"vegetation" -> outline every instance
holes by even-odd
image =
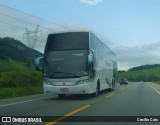
[[[24,63],[15,61],[11,59],[7,59],[9,60],[1,60],[0,65],[1,68],[0,73],[0,98],[4,98],[20,96],[35,94],[41,93],[43,92],[42,87],[42,73],[40,72],[38,72],[33,69],[28,69]]]
[[[26,62],[29,49],[23,44],[19,41],[15,40],[11,38],[5,38],[1,39],[0,37],[0,99],[5,98],[21,96],[36,94],[42,93],[43,92],[42,87],[42,72],[39,72],[35,71],[33,64],[34,58],[39,57],[37,56],[42,56],[42,54],[34,50],[30,49],[31,52],[32,50],[32,57],[31,55],[32,63],[32,67],[28,68],[27,69],[27,64]]]
[[[155,64],[151,65],[144,65],[136,67],[134,67],[128,70],[130,71],[134,71],[147,69],[158,68],[160,67],[160,64]]]
[[[0,59],[4,59],[3,60],[10,58],[14,60],[24,62],[26,63],[28,57],[32,60],[32,64],[34,63],[34,59],[37,57],[39,57],[43,55],[39,52],[33,49],[31,49],[29,48],[19,41],[12,38],[8,38],[8,37],[6,38],[0,38]]]
[[[121,78],[126,78],[130,81],[141,81],[148,82],[146,81],[153,82],[153,81],[159,83],[160,79],[160,74],[159,76],[160,72],[160,65],[156,64],[157,65],[149,65],[137,67],[135,67],[129,70],[124,72],[123,70],[123,72],[119,72],[118,75],[118,80],[119,82]]]

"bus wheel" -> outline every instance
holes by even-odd
[[[99,81],[98,81],[96,89],[96,92],[93,93],[93,97],[99,96],[98,95],[100,90],[100,86]]]
[[[110,91],[113,91],[113,84],[111,84]]]
[[[114,79],[112,79],[112,83],[110,87],[110,91],[113,91],[114,89]]]
[[[64,94],[58,94],[59,98],[63,98],[67,95]]]

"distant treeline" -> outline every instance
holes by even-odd
[[[127,71],[118,71],[118,80],[119,82],[121,78],[126,78],[130,81],[143,81],[147,82],[150,81],[148,82],[156,81],[160,81],[160,64],[154,64],[152,65],[144,65],[132,68]]]
[[[129,71],[134,71],[143,70],[147,69],[156,68],[160,67],[160,64],[151,64],[153,65],[149,64],[151,65],[147,64],[149,65],[145,65],[134,67],[128,70]]]

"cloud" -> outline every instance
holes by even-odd
[[[155,42],[157,43],[147,44],[143,44],[145,45],[141,46],[141,49],[144,49],[146,52],[154,54],[157,54],[155,55],[160,54],[159,52],[160,48],[160,42]]]
[[[80,0],[81,3],[84,3],[90,5],[96,5],[102,2],[104,0]]]
[[[127,47],[121,46],[115,45],[117,46],[112,47],[117,56],[118,64],[118,69],[121,70],[126,70],[133,67],[147,64],[159,64],[160,62],[160,56],[158,48],[156,51],[154,48],[155,46],[153,45],[159,45],[159,41],[158,43],[148,44],[150,45],[144,45],[140,47]]]

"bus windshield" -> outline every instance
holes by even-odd
[[[45,53],[44,64],[44,76],[50,78],[77,78],[79,77],[88,75],[86,63],[87,60],[88,50],[67,50],[65,51],[57,51],[47,52]]]

